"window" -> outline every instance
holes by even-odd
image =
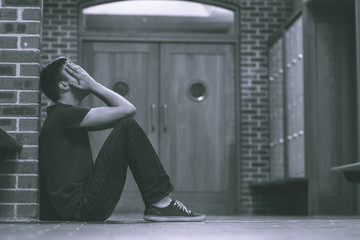
[[[169,33],[224,34],[234,34],[234,11],[227,9],[211,5],[187,1],[169,0],[128,0],[102,4],[85,8],[82,10],[83,18],[82,26],[85,31],[130,33],[132,32],[155,33]]]

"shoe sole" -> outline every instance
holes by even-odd
[[[156,222],[200,222],[205,220],[206,216],[204,215],[196,216],[192,217],[172,216],[160,216],[148,215],[144,215],[144,220]]]

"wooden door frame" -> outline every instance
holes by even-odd
[[[229,166],[236,166],[233,171],[235,181],[230,184],[229,189],[233,189],[235,193],[228,196],[229,204],[233,206],[234,214],[242,213],[241,187],[242,172],[241,161],[241,112],[241,84],[240,63],[241,56],[240,33],[240,10],[238,5],[225,3],[214,0],[193,0],[193,2],[197,2],[229,9],[234,11],[235,17],[234,24],[235,34],[231,36],[227,36],[223,37],[219,36],[214,36],[210,38],[209,36],[200,36],[188,34],[179,36],[172,35],[168,36],[125,36],[110,34],[97,35],[91,34],[81,31],[82,13],[82,8],[104,3],[114,2],[117,0],[95,0],[88,2],[80,2],[78,10],[79,21],[78,30],[78,57],[79,64],[83,64],[84,60],[81,53],[82,53],[83,43],[88,41],[92,42],[96,41],[105,42],[111,42],[152,43],[156,43],[160,44],[171,43],[189,44],[192,43],[207,44],[211,43],[222,44],[232,44],[234,47],[234,62],[235,112],[235,136],[236,156],[230,160]],[[235,199],[231,198],[235,195]]]
[[[319,59],[323,60],[325,50],[319,51],[317,40],[324,34],[334,36],[336,24],[333,24],[334,19],[332,13],[340,11],[342,6],[335,3],[346,3],[342,1],[322,1],[312,0],[305,4],[303,10],[304,18],[304,23],[303,27],[304,31],[304,58],[307,62],[304,66],[304,76],[306,80],[304,87],[305,98],[304,102],[306,111],[305,118],[305,140],[306,168],[308,176],[308,211],[309,215],[330,214],[354,214],[359,203],[356,203],[355,186],[350,186],[341,175],[337,175],[330,172],[331,167],[348,164],[346,161],[358,161],[358,159],[344,157],[344,153],[348,153],[353,151],[342,151],[342,144],[345,139],[352,139],[349,137],[342,137],[340,133],[343,133],[342,116],[341,111],[343,102],[342,97],[345,95],[339,90],[345,82],[343,79],[352,79],[359,80],[354,70],[354,78],[343,77],[343,73],[348,73],[342,64],[337,64],[332,59],[337,59],[343,51],[343,40],[332,37],[330,43],[338,47],[332,51],[327,53],[327,58],[332,58],[331,60],[326,60],[328,69],[330,69],[334,72],[330,78],[318,74],[326,72],[321,61],[316,61]],[[326,131],[317,127],[325,120],[329,122],[329,118],[333,127],[329,127]],[[334,112],[333,116],[319,114],[319,109],[329,108]],[[333,98],[332,103],[328,104],[322,104],[327,101],[319,98],[327,95]],[[333,158],[327,157],[323,157],[323,152],[329,152]],[[320,187],[324,182],[329,183],[329,186],[324,187]],[[325,83],[331,86],[330,83],[337,87],[324,87]],[[359,145],[359,132],[357,132],[356,140]],[[359,108],[357,108],[356,117],[359,118]],[[326,167],[328,173],[320,172]],[[359,84],[357,83],[357,91],[359,91]],[[359,97],[356,104],[359,106]],[[341,37],[345,34],[337,34]],[[325,29],[318,26],[325,26]],[[331,144],[337,148],[330,146]]]

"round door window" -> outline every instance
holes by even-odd
[[[128,84],[122,81],[118,81],[114,83],[113,87],[113,91],[114,91],[119,94],[123,96],[126,96],[129,92],[129,88]]]
[[[204,101],[206,99],[208,92],[206,83],[200,80],[193,80],[189,85],[187,90],[187,94],[189,98],[193,101],[198,102]]]

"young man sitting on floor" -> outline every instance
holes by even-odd
[[[119,200],[126,180],[127,167],[130,168],[141,193],[145,206],[144,219],[151,221],[201,221],[205,220],[205,215],[194,213],[186,208],[180,201],[174,201],[168,195],[174,188],[147,136],[137,122],[132,117],[136,114],[136,109],[131,103],[121,96],[97,82],[84,70],[79,66],[72,63],[64,56],[55,60],[42,70],[40,78],[41,89],[55,104],[47,108],[47,117],[41,130],[39,142],[39,156],[41,183],[40,218],[51,220],[75,220],[80,221],[105,220],[111,215]],[[114,128],[102,147],[94,164],[87,131],[106,129]],[[93,94],[104,102],[108,107],[87,108],[80,107],[81,102],[88,94]]]

